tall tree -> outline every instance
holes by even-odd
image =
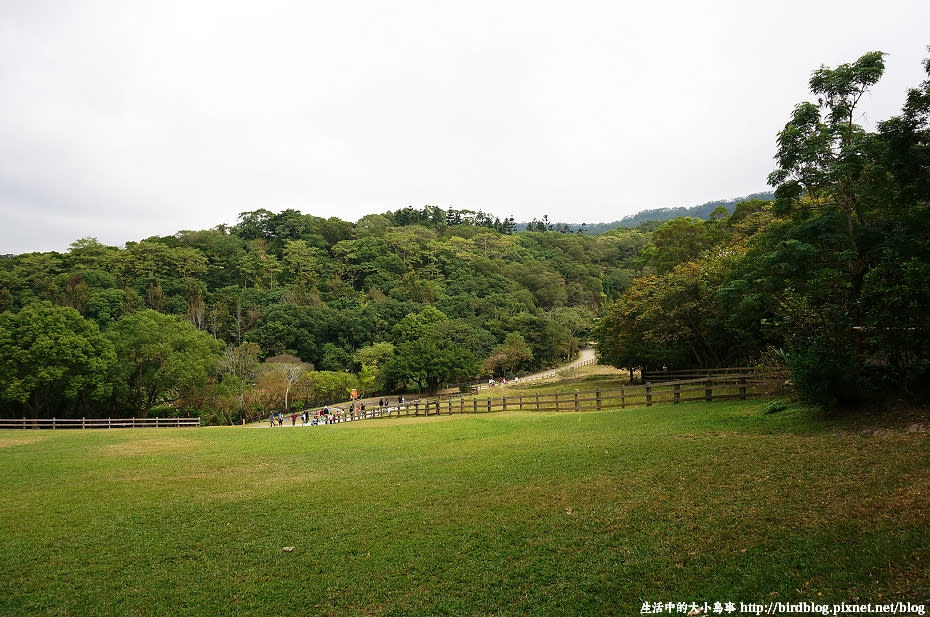
[[[489,375],[493,376],[498,375],[513,376],[521,364],[531,361],[533,357],[532,351],[521,334],[517,332],[510,332],[505,338],[503,343],[494,348],[484,365],[484,371]]]
[[[441,344],[431,338],[422,338],[401,343],[396,346],[395,355],[388,362],[385,369],[388,381],[399,386],[409,383],[416,384],[417,390],[436,391],[441,383],[448,383],[456,378],[476,375],[477,369],[475,358],[467,349],[455,344]]]
[[[116,360],[113,346],[101,333],[94,322],[86,320],[73,308],[57,307],[46,302],[28,305],[17,313],[5,312],[0,315],[0,399],[22,407],[33,417],[43,417],[68,411],[64,404],[73,404],[83,397],[95,401],[101,401],[111,394],[112,386],[107,377]]]
[[[185,320],[173,315],[165,315],[152,310],[144,310],[123,317],[106,333],[116,350],[118,360],[116,371],[119,378],[117,389],[118,401],[143,417],[156,405],[171,403],[179,399],[186,390],[203,386],[214,371],[223,351],[223,344]]]
[[[303,374],[313,369],[311,364],[302,362],[299,358],[289,355],[278,355],[266,359],[265,364],[265,369],[278,375],[283,385],[284,395],[284,408],[286,412],[289,408],[289,403],[291,391],[295,385],[299,382]]]

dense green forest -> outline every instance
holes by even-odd
[[[707,219],[685,217],[592,235],[541,220],[518,232],[513,219],[500,220],[485,213],[426,206],[367,216],[354,223],[287,210],[275,213],[262,209],[240,214],[237,224],[131,242],[121,249],[86,238],[75,241],[67,253],[29,253],[0,260],[0,412],[5,415],[54,416],[197,413],[212,421],[234,421],[283,407],[303,407],[344,399],[353,388],[363,394],[435,390],[445,385],[546,367],[574,356],[580,342],[596,337],[601,361],[623,368],[705,367],[764,362],[787,367],[803,396],[823,404],[846,404],[892,391],[918,395],[927,375],[930,330],[930,80],[909,92],[902,113],[868,132],[855,124],[857,102],[883,73],[883,54],[873,52],[848,65],[816,71],[809,82],[817,102],[797,104],[778,139],[777,168],[769,178],[775,197],[715,206]]]
[[[636,262],[649,234],[635,230],[620,230],[595,237],[546,231],[513,234],[512,221],[495,220],[483,213],[427,207],[367,216],[356,223],[315,217],[292,210],[274,213],[264,209],[240,214],[238,225],[150,238],[116,249],[86,238],[76,241],[67,253],[31,253],[0,260],[0,342],[4,413],[18,415],[166,414],[165,405],[220,409],[223,415],[251,414],[283,403],[283,396],[304,405],[344,399],[353,388],[362,392],[430,391],[450,383],[550,366],[572,356],[590,333],[596,315],[626,289],[642,268]],[[294,392],[288,392],[288,370],[295,371]]]
[[[703,223],[678,219],[660,226],[640,257],[653,265],[653,273],[637,278],[599,323],[601,359],[617,366],[699,366],[732,365],[750,357],[789,368],[797,389],[810,401],[842,407],[877,397],[926,394],[930,364],[930,79],[908,92],[902,112],[870,132],[857,125],[858,103],[884,72],[884,53],[869,52],[853,63],[815,70],[809,82],[814,101],[797,104],[777,139],[776,168],[768,180],[775,189],[773,203],[742,203],[732,215]],[[924,67],[930,77],[929,59]]]

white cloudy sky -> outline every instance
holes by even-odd
[[[366,214],[426,204],[486,211],[524,221],[544,215],[565,222],[605,222],[648,208],[696,204],[765,190],[777,134],[796,102],[808,99],[807,79],[814,68],[853,61],[868,50],[888,51],[886,76],[863,103],[861,121],[867,124],[898,112],[906,90],[923,80],[920,62],[930,41],[930,3],[926,0],[834,0],[613,2],[609,1],[328,1],[261,2],[0,0],[0,253],[66,249],[73,240],[91,235],[108,244],[234,223],[242,210],[293,208],[319,216],[356,220]]]

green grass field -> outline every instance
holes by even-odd
[[[0,615],[638,615],[643,602],[904,601],[930,603],[930,434],[900,426],[873,430],[872,420],[841,423],[797,406],[769,415],[758,400],[579,413],[526,413],[378,420],[319,427],[0,432],[0,572]]]

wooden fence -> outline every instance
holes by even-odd
[[[646,382],[653,381],[661,381],[684,380],[712,377],[739,375],[744,375],[748,376],[754,372],[753,367],[733,367],[729,368],[699,369],[657,371],[646,371],[642,373],[642,381]]]
[[[79,429],[134,428],[166,428],[197,427],[201,426],[200,419],[196,417],[176,418],[157,418],[42,418],[38,419],[30,418],[16,418],[10,419],[0,418],[0,429]]]
[[[572,412],[645,406],[667,403],[675,404],[689,401],[742,400],[762,394],[756,389],[765,380],[749,375],[736,373],[693,379],[625,386],[615,388],[545,394],[504,396],[497,398],[483,398],[465,396],[424,399],[381,407],[374,406],[361,410],[336,412],[331,420],[339,422],[385,417],[501,412],[512,411],[549,411]]]

